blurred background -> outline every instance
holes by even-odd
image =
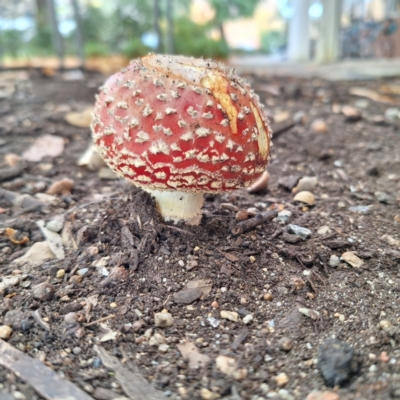
[[[152,52],[170,53],[226,59],[237,57],[261,56],[268,60],[282,61],[327,63],[343,59],[390,58],[400,57],[400,0],[112,0],[0,0],[0,65],[4,67],[49,66],[73,67],[84,66],[110,72],[127,63],[130,59]]]

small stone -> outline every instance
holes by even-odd
[[[218,370],[224,374],[232,377],[237,369],[237,363],[236,359],[222,355],[221,355],[216,358],[216,366]]]
[[[362,363],[360,358],[356,354],[353,348],[346,343],[337,339],[329,339],[319,347],[318,358],[318,368],[328,386],[341,386],[348,381],[354,375],[358,374],[361,368]]]
[[[119,178],[114,171],[107,167],[101,167],[98,172],[98,177],[102,180],[115,180],[119,179]]]
[[[4,325],[0,326],[0,339],[7,340],[9,339],[13,331],[11,327],[7,325]]]
[[[340,258],[337,256],[333,254],[330,257],[329,262],[329,266],[332,268],[336,268],[340,263]]]
[[[55,291],[54,287],[48,282],[44,282],[34,286],[32,290],[32,296],[36,299],[42,301],[47,301],[51,300],[55,292]]]
[[[118,307],[117,303],[113,302],[111,303],[110,304],[110,308],[113,309],[117,308]]]
[[[200,391],[200,395],[202,400],[216,400],[220,398],[220,395],[217,393],[215,393],[206,388],[202,388]]]
[[[293,277],[291,280],[291,283],[295,289],[295,290],[299,290],[299,291],[303,289],[305,285],[305,283],[302,278],[297,277]]]
[[[61,180],[60,180],[53,183],[49,188],[46,193],[52,195],[61,195],[66,196],[70,195],[73,189],[74,185],[74,181],[70,179],[66,178]]]
[[[22,321],[24,320],[25,316],[25,315],[22,311],[18,310],[9,310],[5,315],[3,320],[3,324],[11,327],[16,330],[22,329]]]
[[[166,313],[160,312],[162,313],[157,313],[154,315],[155,325],[159,327],[163,328],[171,326],[174,322],[174,319],[170,313]]]
[[[380,191],[376,191],[374,194],[376,199],[381,203],[388,204],[394,204],[395,202],[393,197],[387,193]]]
[[[169,345],[164,343],[164,344],[159,345],[158,350],[162,353],[164,353],[168,352],[169,348]]]
[[[291,224],[290,223],[287,227],[288,231],[300,237],[304,240],[308,238],[312,235],[312,231],[308,229],[297,225]]]
[[[289,381],[289,379],[286,373],[281,373],[274,377],[277,386],[282,387],[286,385]]]
[[[282,224],[284,224],[288,222],[292,215],[292,212],[286,209],[279,212],[278,213],[278,217],[277,215],[276,221]]]
[[[347,105],[346,105],[341,108],[342,115],[343,114],[346,118],[346,120],[350,122],[354,122],[360,120],[362,117],[361,113],[357,108]]]
[[[284,336],[278,342],[279,348],[284,351],[288,352],[293,348],[294,344],[292,339],[288,337]]]
[[[65,323],[69,324],[75,324],[78,320],[78,314],[75,312],[70,312],[65,315],[64,318]]]
[[[214,300],[211,304],[212,308],[217,309],[219,306],[218,302]]]
[[[389,235],[386,234],[382,236],[382,239],[386,241],[390,246],[400,247],[400,240],[398,239],[396,239]]]
[[[69,282],[75,284],[79,284],[81,283],[83,278],[82,277],[81,275],[74,275],[70,277]]]
[[[56,274],[56,278],[61,279],[65,276],[65,270],[63,269],[59,269],[61,270],[58,270]]]
[[[207,320],[209,323],[213,328],[217,328],[220,324],[221,321],[213,317],[207,317]]]
[[[17,391],[15,391],[14,390],[13,395],[14,400],[26,400],[26,396],[21,392]]]
[[[239,210],[236,214],[235,216],[236,220],[240,222],[241,221],[247,220],[249,217],[249,212],[246,210]]]
[[[326,133],[328,129],[327,123],[322,119],[317,119],[313,121],[310,127],[311,131],[315,133]]]
[[[239,316],[237,312],[229,311],[222,310],[220,313],[221,318],[229,320],[233,322],[238,322],[238,320]]]
[[[325,235],[331,232],[331,230],[329,226],[323,226],[319,228],[317,232],[320,235]]]
[[[282,236],[282,239],[287,243],[291,244],[295,244],[300,242],[304,240],[299,236],[292,234],[290,234],[286,232],[284,232]]]
[[[300,178],[299,176],[295,175],[289,175],[291,176],[283,177],[279,178],[278,183],[279,186],[281,186],[287,190],[290,191],[296,186]]]
[[[243,319],[244,320],[242,320],[245,325],[249,324],[253,319],[253,315],[251,314],[246,315]]]
[[[384,115],[386,120],[391,121],[393,121],[400,120],[400,109],[393,107],[387,108]]]
[[[65,219],[63,216],[58,216],[54,218],[46,224],[46,228],[52,231],[57,233],[61,231],[64,225]]]
[[[338,394],[332,391],[327,391],[321,392],[317,391],[319,392],[311,392],[306,398],[306,400],[340,400],[340,398]]]
[[[184,289],[175,294],[173,297],[174,302],[178,304],[190,304],[192,303],[201,297],[203,292],[202,292],[201,288],[192,288],[188,289]]]
[[[301,202],[311,206],[315,204],[315,197],[312,192],[306,191],[301,191],[296,194],[294,198],[294,201]]]
[[[300,192],[305,191],[313,192],[317,186],[318,184],[318,179],[315,177],[307,177],[307,176],[300,179],[297,185],[293,190],[296,193]]]
[[[360,268],[364,263],[363,261],[352,252],[349,251],[342,254],[341,259],[345,261],[350,265],[355,268]]]
[[[393,326],[390,321],[386,320],[381,320],[379,324],[380,329],[384,330],[382,331],[387,331],[391,329]]]
[[[300,110],[295,113],[294,112],[293,118],[292,116],[294,122],[297,124],[305,125],[307,121],[307,116],[305,112],[301,110]]]
[[[165,340],[164,335],[163,337],[160,333],[156,333],[150,338],[149,343],[149,345],[152,346],[160,346],[161,344],[165,344]]]
[[[83,269],[79,269],[77,272],[78,275],[83,276],[89,271],[89,268],[81,268]]]
[[[78,355],[81,354],[82,350],[80,347],[74,347],[72,351],[74,355]]]
[[[273,299],[273,295],[270,293],[266,293],[263,295],[263,299],[266,301],[272,301]]]
[[[385,363],[389,362],[390,359],[387,352],[385,351],[383,351],[380,355],[379,360],[380,358],[380,361]]]

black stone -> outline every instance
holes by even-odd
[[[197,288],[191,288],[189,289],[184,289],[175,294],[173,297],[174,302],[178,304],[190,304],[201,297],[203,293],[201,289]]]
[[[337,339],[329,339],[320,346],[318,354],[318,367],[327,385],[332,387],[337,386],[341,386],[350,380],[352,376],[357,375],[361,368],[362,362],[360,358],[356,353],[353,347],[344,342]]]

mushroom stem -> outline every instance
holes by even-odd
[[[199,225],[201,218],[201,208],[203,204],[203,193],[199,192],[195,192],[165,191],[153,190],[145,188],[145,190],[155,198],[156,202],[157,208],[164,220],[176,223],[182,220],[191,225]]]

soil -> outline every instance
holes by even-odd
[[[0,278],[19,277],[19,282],[0,291],[0,325],[10,322],[9,310],[21,311],[25,321],[15,321],[8,343],[44,363],[96,399],[109,399],[124,395],[120,380],[104,366],[94,348],[97,343],[124,363],[131,362],[148,382],[170,399],[304,399],[313,391],[335,391],[341,399],[400,399],[400,132],[399,95],[383,96],[375,101],[349,95],[349,87],[366,87],[378,93],[383,87],[399,88],[400,80],[343,82],[247,76],[263,101],[277,131],[269,169],[270,179],[267,189],[250,195],[245,189],[221,195],[207,195],[200,226],[173,225],[160,220],[151,197],[123,180],[99,178],[99,173],[76,164],[90,142],[90,130],[67,124],[63,118],[68,111],[78,111],[92,103],[97,89],[106,77],[86,71],[83,80],[65,80],[60,73],[50,75],[34,69],[0,77],[12,89],[0,98],[0,148],[3,176],[0,188],[19,194],[27,194],[47,204],[43,208],[12,205],[2,193],[0,197]],[[361,366],[333,389],[326,385],[317,360],[320,346],[334,336],[352,347]],[[65,235],[72,234],[63,259],[54,258],[34,266],[14,262],[35,243],[45,241],[36,221],[50,221],[62,215]],[[8,177],[11,152],[20,156],[43,133],[64,138],[65,150],[55,158],[47,157],[38,162],[19,161],[20,171]],[[274,219],[238,236],[232,233],[238,210],[249,210],[249,216],[275,209],[292,212],[287,223]],[[34,389],[4,366],[0,367],[0,398],[42,399]],[[316,205],[310,206],[295,201],[292,189],[302,177],[318,177],[318,184],[313,190]],[[209,357],[207,365],[193,368],[188,365],[195,352],[185,359],[178,345],[192,341],[200,353]],[[73,180],[72,192],[40,197],[54,183],[66,178]],[[175,320],[170,327],[155,327],[155,314],[167,310]],[[238,368],[232,373],[217,367],[216,358],[222,355],[234,359]],[[331,255],[341,256],[352,251],[360,262],[355,267],[342,259],[332,268]],[[339,110],[344,105],[359,107],[361,118],[352,122]],[[296,224],[313,232],[304,240],[289,232],[288,224]],[[296,120],[294,126],[281,131],[283,111]],[[38,294],[36,285],[47,281],[50,295]],[[14,243],[26,236],[29,243],[13,244],[6,228],[15,229]],[[314,120],[321,119],[328,131],[316,132]],[[237,312],[229,319],[221,318],[221,311]],[[200,287],[186,291],[188,282]]]

